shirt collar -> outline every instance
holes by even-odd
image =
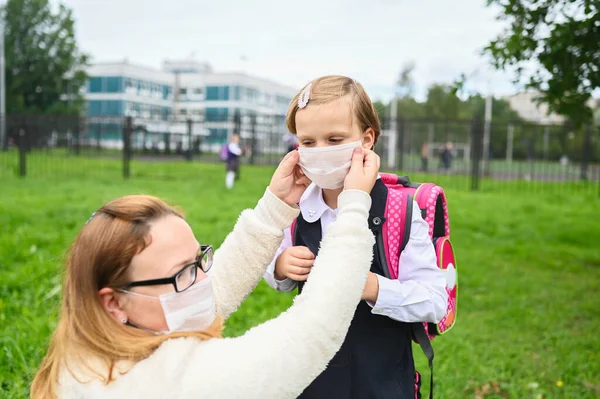
[[[309,223],[313,223],[320,219],[326,211],[331,209],[326,203],[323,198],[323,193],[321,188],[312,183],[311,183],[304,192],[299,202],[299,206],[303,219]],[[378,180],[380,177],[378,174]]]
[[[302,196],[299,202],[299,206],[304,220],[310,223],[313,223],[320,219],[325,212],[330,209],[323,199],[322,189],[313,183],[311,183]]]

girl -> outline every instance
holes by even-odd
[[[226,178],[226,185],[227,189],[233,189],[234,181],[239,179],[239,175],[240,159],[244,152],[240,146],[240,138],[239,134],[235,133],[231,136],[231,141],[227,145],[227,150],[226,171],[227,169]]]
[[[328,264],[315,271],[310,283],[290,311],[249,331],[239,338],[220,339],[222,321],[235,311],[260,280],[283,237],[283,231],[299,213],[295,205],[306,186],[297,168],[298,152],[288,154],[274,174],[269,187],[255,209],[245,211],[213,260],[211,246],[200,245],[181,215],[157,198],[145,196],[123,197],[107,203],[92,216],[73,244],[66,268],[61,315],[48,352],[31,386],[31,398],[295,398],[323,369],[340,347],[349,325],[371,262],[373,239],[367,225],[370,191],[376,179],[379,161],[375,153],[356,151],[339,200],[340,208],[339,220],[331,226],[315,265]],[[341,283],[331,283],[344,269],[352,274]],[[285,349],[289,356],[280,356]]]
[[[400,274],[397,280],[384,278],[382,266],[375,256],[363,293],[344,344],[326,369],[302,394],[301,398],[415,398],[415,375],[411,342],[411,323],[428,321],[436,323],[445,316],[447,297],[444,275],[436,265],[435,251],[428,233],[428,228],[415,202],[409,240],[400,259]],[[339,217],[342,188],[353,150],[357,147],[372,149],[380,134],[380,124],[374,107],[362,86],[350,78],[339,76],[327,76],[315,80],[298,93],[290,105],[286,120],[289,131],[298,135],[300,164],[304,173],[313,181],[299,201],[301,213],[297,220],[293,240],[288,228],[276,256],[264,276],[270,285],[280,291],[292,291],[300,282],[311,281],[317,267],[314,260],[322,246],[321,239],[328,227]],[[382,214],[387,192],[385,185],[379,179],[372,191],[371,225],[374,229],[378,224],[373,215]],[[347,270],[335,277],[335,284],[341,284],[352,273]]]

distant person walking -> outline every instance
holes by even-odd
[[[240,158],[244,152],[240,146],[240,136],[237,134],[233,134],[230,141],[227,146],[227,159],[226,163],[227,167],[226,182],[226,186],[228,189],[232,189],[237,176],[239,173]]]
[[[286,142],[287,147],[287,151],[288,153],[295,150],[299,147],[297,136],[293,134],[288,132],[284,137],[284,141]]]
[[[448,171],[451,169],[453,157],[453,146],[452,142],[449,141],[443,145],[441,150],[440,153],[440,168],[442,168]]]
[[[421,150],[421,171],[423,172],[427,172],[428,170],[429,147],[429,145],[427,141],[423,143]]]

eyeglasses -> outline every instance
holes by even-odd
[[[184,291],[190,287],[196,282],[197,276],[197,268],[200,268],[204,273],[208,272],[212,265],[213,259],[213,247],[209,245],[207,246],[201,246],[199,254],[196,261],[190,264],[184,266],[181,270],[171,277],[167,278],[155,279],[131,282],[124,287],[126,289],[138,286],[148,286],[157,285],[172,284],[176,292],[180,292]]]

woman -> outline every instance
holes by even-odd
[[[237,338],[219,339],[223,320],[230,316],[258,283],[282,240],[284,230],[299,213],[296,205],[308,182],[299,170],[297,152],[288,153],[273,175],[270,185],[254,210],[244,211],[212,262],[212,248],[197,242],[190,228],[176,211],[154,197],[138,196],[120,198],[105,205],[93,215],[74,242],[66,268],[61,315],[48,352],[32,385],[31,398],[189,398],[295,398],[320,374],[340,347],[362,293],[371,262],[374,240],[367,223],[371,191],[377,176],[380,160],[373,152],[357,149],[353,156],[351,169],[344,182],[345,192],[339,197],[339,219],[329,227],[306,288],[288,311]]]

